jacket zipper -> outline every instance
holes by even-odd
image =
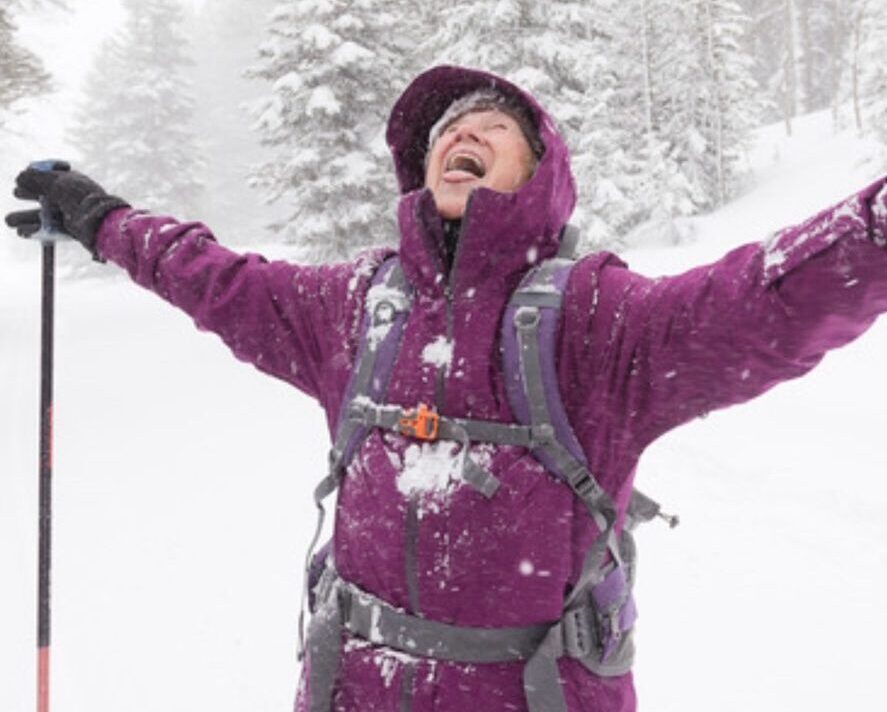
[[[417,493],[409,496],[407,504],[405,527],[405,573],[409,605],[414,615],[420,615],[418,556],[420,519],[418,509],[419,505]],[[456,268],[467,221],[463,219],[459,232],[447,282],[444,286],[444,295],[446,302],[446,336],[448,344],[452,344],[454,326],[453,305]],[[445,406],[445,380],[448,364],[441,364],[436,372],[435,395],[435,406],[438,413],[442,413]],[[437,246],[429,240],[429,245],[432,255],[438,262],[441,276],[443,275],[446,265],[436,250]],[[470,195],[466,205],[465,214],[467,214],[473,195]]]
[[[450,348],[451,359],[454,354],[454,302],[457,267],[463,241],[463,237],[466,232],[470,207],[474,197],[473,191],[468,198],[463,215],[463,219],[460,225],[447,282],[444,286],[444,294],[446,301],[446,341]],[[446,406],[445,381],[447,371],[452,368],[452,363],[445,363],[438,366],[436,377],[436,390],[435,395],[437,413],[443,413]]]

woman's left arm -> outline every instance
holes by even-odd
[[[807,373],[827,352],[856,338],[887,308],[887,187],[883,178],[853,196],[794,227],[780,231],[769,240],[736,248],[719,261],[671,278],[648,279],[612,262],[596,269],[578,264],[571,278],[560,349],[576,381],[567,393],[592,400],[582,408],[586,419],[617,418],[616,427],[633,440],[637,453],[666,431],[712,410],[746,401],[778,383]],[[584,342],[571,338],[581,333]]]

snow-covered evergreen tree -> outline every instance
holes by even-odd
[[[887,6],[880,2],[860,2],[856,9],[857,45],[853,61],[856,72],[856,92],[862,128],[872,132],[887,145],[887,59]]]
[[[575,218],[590,246],[615,245],[629,230],[653,217],[662,222],[723,203],[735,188],[740,150],[759,107],[744,38],[745,16],[731,0],[630,0],[554,1],[543,4],[526,0],[433,0],[408,8],[402,3],[379,5],[373,0],[345,4],[336,0],[291,0],[279,3],[270,26],[270,36],[252,73],[272,83],[257,122],[266,143],[279,151],[255,176],[271,199],[285,199],[292,213],[276,227],[291,241],[305,245],[308,256],[326,258],[390,237],[394,183],[380,133],[392,100],[412,75],[429,65],[444,62],[483,68],[503,75],[537,95],[558,122],[571,149],[581,196]]]
[[[787,133],[791,133],[792,121],[798,112],[801,101],[801,81],[799,77],[799,63],[801,34],[798,28],[798,0],[738,0],[743,12],[749,18],[750,28],[742,41],[747,55],[753,58],[751,69],[765,113],[764,118],[772,121],[783,120]]]
[[[627,0],[613,5],[608,13],[618,53],[613,69],[619,78],[613,111],[617,125],[632,126],[637,135],[620,179],[633,187],[632,225],[652,219],[658,232],[670,233],[670,219],[723,204],[735,188],[742,145],[757,118],[758,104],[754,101],[755,85],[750,72],[750,61],[740,42],[744,28],[741,8],[728,0],[694,0],[679,4],[664,0]]]
[[[850,34],[850,23],[855,0],[796,0],[800,44],[799,51],[801,92],[804,110],[809,112],[835,105],[845,67],[844,59]]]
[[[702,151],[698,150],[693,139],[687,143],[688,166],[696,165],[684,171],[706,197],[705,207],[724,204],[733,193],[737,177],[737,165],[751,129],[759,119],[759,107],[754,97],[755,86],[750,73],[751,60],[742,50],[741,39],[748,21],[734,0],[695,0],[691,5],[695,14],[696,41],[695,48],[699,71],[693,78],[689,88],[694,89],[693,126],[701,140]]]
[[[73,134],[75,145],[82,153],[83,166],[111,190],[137,205],[187,218],[199,217],[200,184],[196,176],[199,152],[189,126],[195,108],[183,72],[190,61],[187,39],[182,31],[183,11],[177,0],[124,0],[126,18],[123,30],[104,44],[98,54],[85,87],[85,97]]]
[[[543,4],[526,0],[502,0],[486,3],[463,0],[438,8],[422,50],[430,63],[446,62],[478,67],[501,74],[536,95],[558,123],[571,150],[580,198],[573,220],[581,230],[587,247],[613,245],[634,219],[636,199],[629,176],[637,128],[613,114],[619,78],[612,65],[616,47],[603,9],[609,2],[554,1]]]
[[[268,39],[260,46],[260,58],[248,72],[271,83],[270,92],[258,108],[256,125],[264,143],[274,149],[274,156],[254,173],[254,182],[267,192],[268,200],[286,202],[287,218],[274,226],[288,241],[302,246],[304,259],[339,259],[371,244],[390,243],[396,239],[395,210],[397,187],[384,137],[385,123],[390,106],[411,75],[400,47],[405,4],[381,0],[289,0],[278,4],[271,17]]]
[[[38,57],[30,50],[19,43],[16,37],[16,27],[13,16],[15,3],[6,2],[0,5],[0,131],[4,124],[5,115],[12,110],[15,103],[26,97],[42,94],[50,88],[50,79]]]
[[[612,238],[618,243],[639,224],[647,225],[646,233],[672,232],[672,218],[691,213],[695,206],[690,185],[680,173],[673,149],[662,137],[662,120],[671,114],[668,103],[674,80],[675,56],[682,56],[677,42],[668,40],[671,34],[670,24],[674,19],[669,5],[658,0],[628,0],[624,2],[608,2],[601,6],[603,34],[611,40],[604,46],[606,72],[602,75],[610,81],[603,117],[590,117],[583,132],[593,136],[596,127],[607,126],[607,131],[600,136],[605,152],[610,145],[610,162],[591,203],[593,218],[597,225],[602,218],[615,228]],[[588,153],[577,157],[577,161],[595,163],[598,151],[593,147]]]

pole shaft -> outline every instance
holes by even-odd
[[[39,514],[38,565],[38,691],[37,712],[49,712],[50,601],[52,481],[53,439],[53,371],[54,291],[54,271],[55,261],[54,244],[50,241],[43,243],[41,327],[40,441],[39,448]]]

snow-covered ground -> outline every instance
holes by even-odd
[[[57,304],[53,684],[54,708],[62,712],[273,712],[290,708],[296,679],[295,644],[302,558],[314,521],[310,493],[325,464],[326,433],[320,410],[302,395],[234,360],[217,338],[197,332],[187,318],[122,279],[62,279]],[[638,485],[683,518],[678,529],[655,523],[641,531],[637,679],[641,709],[656,712],[772,712],[880,708],[885,666],[887,562],[887,403],[887,323],[878,323],[861,340],[830,356],[808,377],[779,387],[751,404],[711,415],[662,439],[642,459]],[[0,711],[20,712],[34,707],[39,266],[37,250],[6,238],[0,248]],[[806,216],[876,177],[875,147],[846,134],[832,138],[827,116],[817,114],[797,123],[795,138],[786,141],[779,126],[764,130],[749,160],[755,171],[747,193],[715,214],[683,223],[684,245],[636,249],[626,255],[633,267],[648,274],[669,273],[715,258],[725,250]]]

